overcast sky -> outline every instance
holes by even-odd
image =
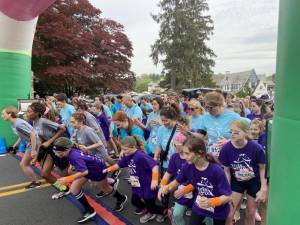
[[[238,72],[255,68],[258,74],[271,74],[275,72],[276,64],[276,48],[279,0],[207,0],[210,8],[209,14],[211,15],[215,26],[214,34],[208,44],[214,51],[217,56],[214,71],[216,73],[225,73],[225,71]],[[161,67],[156,67],[149,56],[151,51],[150,47],[158,37],[159,25],[154,22],[149,13],[155,14],[160,10],[157,6],[158,0],[89,0],[93,5],[101,10],[103,17],[112,19],[124,25],[126,34],[129,38],[133,45],[134,51],[134,56],[132,59],[132,70],[138,75],[145,73],[160,73]]]

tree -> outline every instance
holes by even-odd
[[[162,63],[163,67],[163,72],[165,75],[165,79],[160,83],[164,87],[171,88],[174,90],[178,90],[191,84],[194,86],[202,86],[211,87],[213,84],[211,78],[212,72],[211,68],[215,65],[213,58],[215,54],[206,44],[213,30],[213,22],[211,18],[207,13],[208,9],[208,5],[205,0],[161,0],[158,5],[161,9],[161,13],[152,16],[155,21],[160,24],[159,38],[152,46],[152,51],[151,56],[155,64]]]
[[[39,18],[33,45],[33,54],[32,67],[36,82],[35,87],[41,89],[45,92],[53,93],[53,91],[63,91],[69,96],[75,93],[79,93],[106,92],[111,91],[117,93],[132,89],[135,78],[134,74],[130,69],[131,64],[130,59],[133,56],[131,43],[126,36],[122,25],[112,20],[105,19],[100,17],[101,11],[95,8],[86,0],[58,0],[43,14]]]

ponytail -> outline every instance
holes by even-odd
[[[139,136],[138,135],[135,135],[131,136],[126,136],[121,142],[122,145],[127,146],[133,148],[134,148],[145,151],[145,147],[143,142]]]

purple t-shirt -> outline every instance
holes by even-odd
[[[180,184],[188,182],[188,183],[192,184],[195,188],[196,193],[197,197],[205,197],[209,198],[222,196],[223,195],[230,196],[232,193],[230,186],[224,172],[222,168],[216,164],[210,162],[208,166],[203,172],[197,169],[194,164],[185,164],[182,168],[180,173],[176,179]],[[230,208],[228,203],[214,208],[208,208],[204,209],[199,206],[196,199],[193,205],[192,210],[199,215],[212,218],[214,219],[223,220],[227,218]]]
[[[257,118],[260,119],[262,119],[262,116],[261,115],[257,115],[251,112],[251,113],[247,115],[247,118],[251,120],[253,120]]]
[[[180,155],[181,154],[176,153],[174,154],[173,154],[169,162],[168,169],[167,167],[167,172],[171,174],[172,175],[175,179],[180,172],[182,167],[186,164],[186,160],[181,158]],[[183,197],[179,199],[176,200],[177,203],[183,205],[185,205],[191,207],[193,204],[195,199],[194,198],[193,194],[191,193],[192,194],[188,194],[189,197]],[[187,182],[186,184],[182,184],[184,185],[188,184]]]
[[[109,130],[110,126],[110,122],[106,116],[105,113],[102,113],[96,117],[97,121],[98,121],[103,132],[104,136],[107,142],[108,141],[109,141],[110,136],[110,132]]]
[[[84,153],[77,149],[73,148],[70,152],[67,158],[70,163],[75,169],[78,172],[83,172],[88,170],[88,175],[85,177],[93,181],[100,181],[104,179],[105,179],[107,174],[102,173],[102,171],[107,168],[106,167],[105,163],[102,158],[98,157],[95,155]]]
[[[128,167],[132,188],[132,192],[142,198],[147,199],[155,198],[157,195],[157,189],[153,191],[150,187],[151,187],[152,175],[152,170],[156,165],[156,161],[142,150],[137,150],[134,154],[129,156],[125,156],[117,163],[120,168]]]
[[[238,181],[247,181],[255,177],[259,177],[259,164],[266,164],[265,155],[262,146],[258,144],[254,141],[249,141],[243,148],[239,149],[235,148],[231,142],[226,143],[221,150],[220,154],[219,159],[224,166],[230,168],[231,175]]]

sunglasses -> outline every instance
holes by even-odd
[[[190,108],[192,107],[188,108],[190,111],[194,111],[199,108]]]
[[[205,109],[209,111],[216,107],[216,106],[205,105]]]

